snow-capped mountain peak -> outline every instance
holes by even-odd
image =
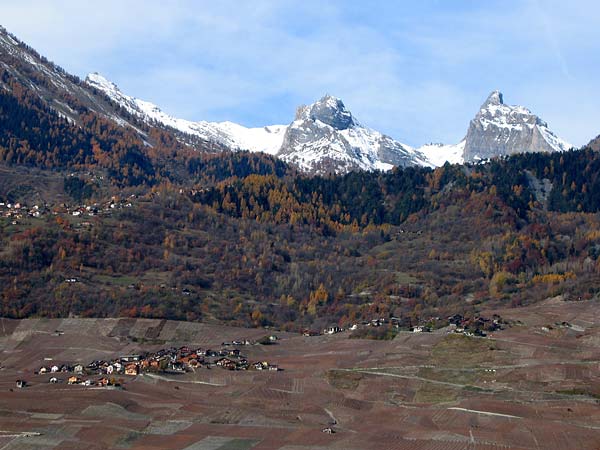
[[[395,166],[419,165],[432,167],[442,165],[446,162],[455,163],[485,159],[520,152],[568,150],[571,146],[554,134],[543,120],[524,107],[505,104],[503,94],[498,90],[493,91],[487,98],[470,124],[465,138],[456,145],[431,144],[415,149],[361,124],[339,98],[327,94],[312,104],[299,106],[292,124],[250,128],[231,122],[195,122],[170,116],[152,103],[126,95],[113,83],[98,73],[91,73],[86,79],[87,84],[101,91],[131,114],[151,124],[161,124],[184,133],[235,151],[239,150],[260,151],[275,155],[307,172],[316,173],[342,173],[352,170],[387,170]]]
[[[232,122],[194,122],[173,117],[167,114],[154,104],[126,95],[113,83],[98,73],[91,73],[86,79],[87,84],[101,91],[132,114],[150,123],[159,123],[192,136],[196,136],[204,140],[215,142],[232,150],[260,151],[275,155],[286,161],[296,165],[301,169],[313,173],[346,172],[350,170],[388,170],[395,166],[420,165],[432,165],[423,154],[376,131],[361,125],[346,107],[341,99],[330,95],[326,95],[311,105],[302,106],[298,108],[293,122],[289,125],[275,125],[257,128],[248,128]]]
[[[334,128],[339,130],[343,130],[355,125],[359,125],[352,116],[351,112],[347,110],[341,99],[327,94],[319,100],[311,105],[298,107],[295,120],[317,120]]]
[[[523,106],[514,106],[505,104],[501,91],[493,91],[482,105],[476,116],[471,122],[465,139],[464,160],[470,161],[524,152],[544,152],[563,151],[569,149],[571,145],[558,137],[549,129],[547,123]]]
[[[430,165],[425,156],[420,152],[387,136],[360,124],[340,99],[327,94],[312,105],[303,105],[297,109],[295,119],[286,131],[282,146],[278,156],[306,171],[314,173],[345,172],[352,170],[388,170],[395,166],[422,165]]]
[[[484,103],[482,107],[482,108],[487,105],[502,105],[504,104],[503,95],[499,90],[494,90],[488,97]]]

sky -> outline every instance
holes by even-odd
[[[117,84],[124,93],[158,104],[165,112],[188,120],[233,121],[249,126],[291,123],[297,106],[312,103],[327,93],[341,98],[360,122],[412,146],[433,142],[457,143],[465,136],[469,122],[492,90],[501,89],[506,103],[524,105],[545,120],[557,135],[579,147],[600,133],[600,109],[597,102],[600,86],[600,3],[595,0],[424,0],[416,1],[313,0],[189,1],[127,0],[98,0],[90,3],[77,0],[0,0],[0,24],[58,65],[83,78],[88,72],[99,72]]]

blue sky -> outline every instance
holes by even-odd
[[[557,134],[575,145],[582,145],[600,133],[600,26],[600,3],[591,0],[415,1],[369,1],[342,0],[326,2],[310,0],[197,1],[105,0],[99,2],[19,0],[0,0],[1,24],[50,59],[80,77],[96,70],[115,82],[125,93],[157,103],[168,113],[192,120],[231,120],[250,126],[291,122],[297,105],[312,102],[327,93],[340,97],[361,122],[413,146],[433,142],[456,143],[464,136],[469,122],[490,91],[500,88],[508,104],[523,104],[542,117]]]

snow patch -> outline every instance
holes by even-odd
[[[249,128],[230,122],[209,122],[203,121],[195,122],[173,117],[164,112],[155,104],[123,94],[116,85],[98,73],[93,73],[88,75],[85,82],[103,92],[112,100],[123,107],[131,114],[136,116],[149,123],[156,122],[187,134],[224,145],[234,150],[246,150],[256,152],[264,152],[272,155],[276,154],[281,146],[286,127],[285,125],[277,125],[255,128]]]
[[[451,164],[460,164],[464,163],[463,155],[466,141],[464,139],[459,143],[454,145],[450,144],[428,144],[418,148],[419,151],[424,154],[433,167],[439,167],[443,165],[447,162]]]

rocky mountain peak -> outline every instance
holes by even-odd
[[[499,91],[493,91],[488,97],[475,117],[471,122],[465,140],[464,161],[472,161],[523,152],[550,152],[567,150],[571,146],[549,130],[547,124],[525,107],[516,105],[508,105],[504,103],[503,94]]]
[[[295,120],[302,120],[319,121],[332,127],[337,130],[343,130],[357,124],[352,115],[346,108],[341,99],[327,94],[319,100],[311,105],[298,107]]]
[[[499,90],[495,90],[489,95],[487,99],[482,106],[482,109],[489,105],[503,105],[504,103],[503,95]]]

